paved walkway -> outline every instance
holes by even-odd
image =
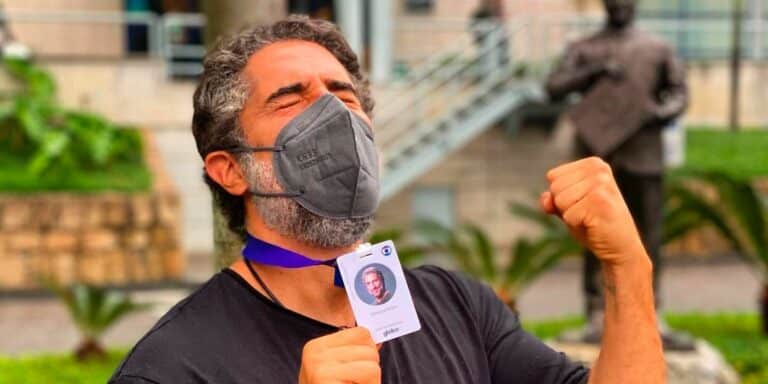
[[[677,312],[700,311],[706,312],[727,311],[755,311],[759,282],[742,263],[729,260],[716,262],[669,266],[664,273],[662,296],[668,310]],[[0,354],[20,354],[47,351],[63,351],[72,349],[78,340],[76,330],[72,325],[64,308],[54,299],[40,298],[36,299],[0,299]],[[579,272],[577,263],[566,263],[545,275],[531,286],[524,294],[519,305],[525,319],[537,319],[566,316],[580,313],[582,306],[582,299],[580,295]],[[107,333],[104,341],[111,346],[129,346],[135,343],[169,307],[189,293],[183,290],[159,290],[134,293],[137,300],[156,303],[152,310],[126,318]],[[199,256],[190,259],[190,269],[196,272],[189,276],[202,277],[211,264],[207,258]]]

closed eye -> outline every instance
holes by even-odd
[[[299,99],[295,99],[278,105],[278,109],[285,109],[293,106],[299,104],[301,100]]]

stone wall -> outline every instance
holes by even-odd
[[[180,279],[184,269],[184,260],[179,241],[180,212],[178,195],[161,170],[154,148],[148,144],[148,161],[156,181],[150,191],[141,193],[119,193],[115,192],[84,194],[62,193],[0,194],[0,290],[19,290],[39,288],[39,278],[49,275],[64,284],[76,281],[98,284],[137,284]]]

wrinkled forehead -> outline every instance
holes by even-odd
[[[316,43],[302,40],[284,40],[269,44],[256,52],[250,57],[243,72],[245,78],[251,86],[251,96],[265,98],[277,89],[288,84],[301,83],[319,79],[333,79],[347,82],[351,82],[351,77],[340,61],[326,48]]]

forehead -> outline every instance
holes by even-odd
[[[286,40],[272,43],[260,49],[249,58],[243,73],[252,86],[252,91],[257,95],[267,96],[276,89],[282,87],[299,82],[303,83],[315,79],[323,80],[332,79],[351,82],[351,78],[344,67],[329,50],[316,43],[299,40]]]

